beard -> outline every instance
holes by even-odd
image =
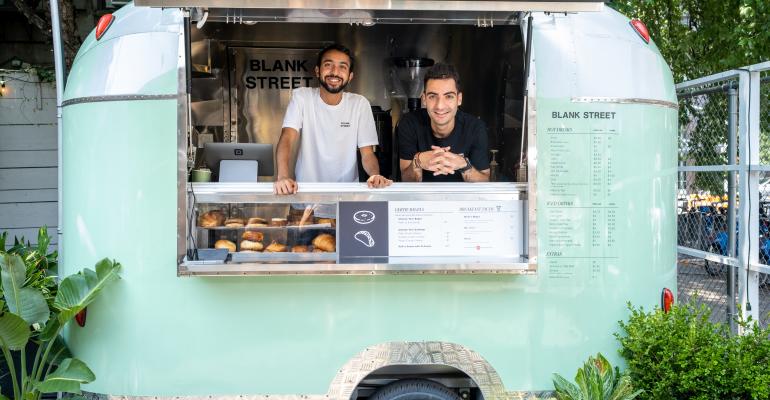
[[[319,83],[328,93],[336,94],[343,91],[349,82],[345,80],[338,76],[330,76],[319,78]],[[342,83],[336,87],[332,87],[328,85],[324,80],[331,77],[340,79]]]

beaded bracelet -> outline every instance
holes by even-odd
[[[422,170],[423,169],[420,162],[419,158],[420,152],[417,152],[414,157],[413,162],[413,163],[417,168],[418,169]]]

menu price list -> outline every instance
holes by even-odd
[[[388,203],[389,209],[389,256],[505,256],[518,257],[522,253],[523,201],[467,201],[445,202],[423,201],[393,201]]]
[[[543,192],[546,239],[542,250],[548,259],[549,277],[553,279],[573,278],[577,275],[584,276],[593,281],[602,279],[608,265],[614,264],[618,256],[616,239],[617,235],[617,207],[616,192],[618,183],[615,175],[617,159],[616,147],[620,132],[611,122],[593,123],[591,128],[583,128],[586,124],[565,120],[558,126],[544,128],[548,149],[544,152],[543,165],[546,180]]]

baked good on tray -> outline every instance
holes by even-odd
[[[235,228],[240,228],[245,226],[245,222],[244,219],[240,218],[230,218],[226,220],[225,220],[224,224],[226,227]]]
[[[199,216],[198,226],[208,228],[222,226],[226,218],[223,212],[219,210],[214,210],[203,213]]]
[[[305,253],[309,252],[308,246],[304,245],[296,245],[292,247],[291,252],[294,253]]]
[[[271,226],[286,226],[287,224],[287,219],[285,218],[272,218],[269,224]]]
[[[262,251],[264,248],[264,246],[261,242],[257,241],[246,240],[242,240],[240,244],[241,251],[242,250]]]
[[[332,218],[317,218],[316,221],[317,224],[330,224],[331,227],[336,227],[336,219]]]
[[[286,252],[288,247],[284,244],[279,243],[275,242],[272,242],[271,244],[267,246],[264,250],[264,252]]]
[[[318,249],[328,252],[336,252],[336,241],[334,236],[330,234],[326,233],[322,233],[314,238],[312,242],[313,246]]]
[[[222,239],[223,240],[217,240],[214,247],[217,249],[226,249],[230,252],[235,252],[236,250],[236,244],[231,241]]]
[[[262,242],[264,239],[264,235],[262,232],[254,231],[246,231],[242,234],[241,239],[251,241],[258,242]]]
[[[258,217],[252,217],[248,219],[247,224],[260,224],[265,225],[268,223],[267,222],[264,218]]]

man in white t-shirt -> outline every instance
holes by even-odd
[[[369,176],[367,183],[370,188],[388,187],[392,182],[379,174],[379,165],[372,148],[379,143],[370,104],[364,96],[342,91],[353,78],[354,60],[349,49],[335,43],[319,53],[315,72],[320,84],[319,88],[299,88],[294,90],[284,118],[282,132],[276,149],[277,173],[274,190],[278,194],[293,194],[298,190],[297,182],[358,182],[358,171],[356,149],[360,151],[363,168]],[[292,179],[289,163],[291,150],[299,139],[300,144],[295,170],[296,181]]]

